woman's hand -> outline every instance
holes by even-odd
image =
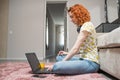
[[[52,71],[53,67],[53,65],[51,65],[47,67],[48,69],[46,70],[51,71]]]
[[[67,55],[69,53],[64,51],[59,51],[58,55]]]

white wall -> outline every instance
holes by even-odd
[[[9,0],[9,16],[8,33],[8,43],[7,54],[7,58],[16,59],[20,59],[25,58],[25,57],[24,53],[29,52],[35,52],[39,58],[43,58],[44,54],[44,31],[45,21],[44,23],[45,19],[44,17],[45,15],[45,0]]]
[[[90,13],[91,15],[91,20],[92,22],[95,26],[96,27],[102,23],[102,22],[106,22],[105,21],[104,13],[105,15],[104,10],[104,0],[91,0],[93,1],[87,0],[69,0],[67,4],[68,8],[73,5],[75,4],[79,4],[79,3],[86,7]],[[71,48],[73,45],[75,41],[77,36],[76,27],[75,26],[71,21],[68,15],[67,28],[68,26],[68,46],[67,44],[68,48],[68,49],[72,49]]]
[[[45,40],[44,42],[45,36],[44,32],[45,30],[45,21],[46,11],[45,4],[46,6],[45,0],[9,0],[9,12],[8,35],[8,41],[7,54],[7,58],[18,59],[20,59],[25,58],[24,53],[29,52],[35,52],[39,58],[43,58],[45,53]],[[76,3],[80,3],[84,5],[90,12],[91,14],[93,24],[96,26],[105,21],[104,16],[104,0],[91,0],[93,1],[85,0],[68,0],[67,6],[69,7],[70,6]],[[68,45],[67,45],[69,50],[70,49],[75,41],[77,36],[76,27],[75,28],[72,22],[70,22],[69,16],[68,19],[67,24],[68,28]],[[57,0],[52,0],[55,1],[59,1]],[[61,1],[65,1],[67,0],[63,0]]]

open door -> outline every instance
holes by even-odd
[[[50,1],[48,2],[46,2],[46,31],[45,29],[46,33],[44,34],[46,34],[45,38],[46,44],[45,42],[46,47],[45,52],[45,58],[54,57],[56,56],[60,49],[61,50],[67,50],[66,45],[67,47],[67,20],[66,22],[67,18],[66,5],[66,4],[65,0],[64,2],[56,1],[58,2]]]

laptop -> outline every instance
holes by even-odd
[[[40,64],[39,66],[40,63],[35,53],[25,53],[27,59],[30,66],[32,70],[33,74],[53,74],[55,72],[47,70],[47,68],[41,69]]]

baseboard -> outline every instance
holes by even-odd
[[[0,58],[0,61],[27,61],[27,58]],[[39,60],[43,60],[43,58],[38,58]]]
[[[48,58],[55,57],[57,55],[53,54],[52,55],[48,55],[47,54],[46,59]]]
[[[112,75],[108,73],[101,69],[97,72],[100,73],[102,73],[103,74],[111,80],[120,80],[116,77],[115,77]]]

